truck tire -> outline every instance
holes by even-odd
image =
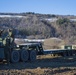
[[[14,50],[13,50],[11,54],[11,62],[14,63],[19,62],[20,57],[19,52],[20,51]]]
[[[29,57],[29,53],[28,50],[22,50],[21,53],[21,61],[25,62],[28,61]]]
[[[35,61],[36,59],[36,51],[35,50],[31,50],[30,53],[30,61]]]

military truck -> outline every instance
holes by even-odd
[[[38,54],[42,54],[43,53],[43,49],[41,43],[28,43],[16,45],[14,42],[14,36],[12,32],[12,30],[8,30],[8,34],[4,39],[2,38],[4,37],[0,36],[0,61],[6,60],[9,64],[9,62],[15,63],[21,61],[25,62],[26,61],[35,61],[36,59],[36,55]],[[2,30],[0,34],[2,35],[2,34]]]

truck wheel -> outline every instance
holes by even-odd
[[[22,50],[21,55],[21,59],[23,62],[28,61],[29,57],[29,55],[28,50]]]
[[[31,51],[30,52],[30,61],[35,61],[36,59],[36,52],[37,51],[33,50]]]
[[[17,50],[13,50],[15,51],[12,51],[11,56],[11,62],[14,63],[18,62],[20,58],[19,52]]]

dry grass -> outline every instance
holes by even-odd
[[[43,47],[45,48],[43,49],[51,49],[55,48],[56,49],[60,48],[61,45],[64,45],[64,41],[60,39],[56,38],[48,38],[50,39],[45,39]]]
[[[46,68],[42,69],[39,67],[35,69],[31,69],[19,70],[0,70],[0,75],[76,75],[76,68],[68,68],[64,67],[63,69],[63,67],[59,68],[53,68],[55,69],[51,68]]]

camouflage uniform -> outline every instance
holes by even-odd
[[[6,43],[5,46],[5,57],[8,63],[9,63],[10,59],[10,40],[8,36],[7,38],[5,38]]]
[[[12,34],[12,30],[8,30],[8,35],[5,39],[5,56],[8,63],[10,62],[10,60],[11,54],[10,56],[11,53],[11,49],[12,51],[13,47],[14,40],[12,36],[14,36]]]

